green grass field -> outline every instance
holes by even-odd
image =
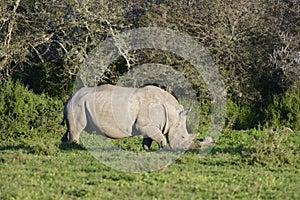
[[[0,199],[117,199],[238,199],[300,199],[300,134],[296,132],[277,132],[262,130],[250,130],[248,131],[233,131],[223,134],[211,153],[200,159],[198,150],[188,151],[173,163],[167,167],[158,171],[143,173],[126,173],[118,171],[106,166],[93,157],[84,147],[77,145],[61,145],[60,140],[61,135],[53,134],[45,134],[41,137],[26,138],[16,141],[2,142],[0,148]],[[132,138],[117,143],[123,144],[135,146],[137,139]]]

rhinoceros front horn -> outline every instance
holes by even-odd
[[[194,149],[201,148],[203,146],[207,145],[211,143],[213,143],[213,139],[210,137],[209,136],[205,137],[202,141],[192,141],[191,145],[190,145],[189,149]]]

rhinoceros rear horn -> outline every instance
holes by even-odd
[[[179,117],[185,116],[191,111],[191,107],[189,107],[189,109],[181,111],[179,115],[181,116]]]

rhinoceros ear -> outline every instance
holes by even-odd
[[[191,106],[189,109],[185,110],[184,110],[179,113],[180,117],[186,116],[191,110]]]

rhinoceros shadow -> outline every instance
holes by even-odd
[[[59,149],[63,151],[79,150],[83,151],[87,151],[87,150],[84,146],[84,145],[73,142],[74,143],[62,143],[59,145]]]
[[[0,151],[13,150],[23,150],[27,152],[29,152],[33,150],[33,147],[29,145],[23,144],[19,144],[17,145],[10,145],[2,146],[0,147]]]

